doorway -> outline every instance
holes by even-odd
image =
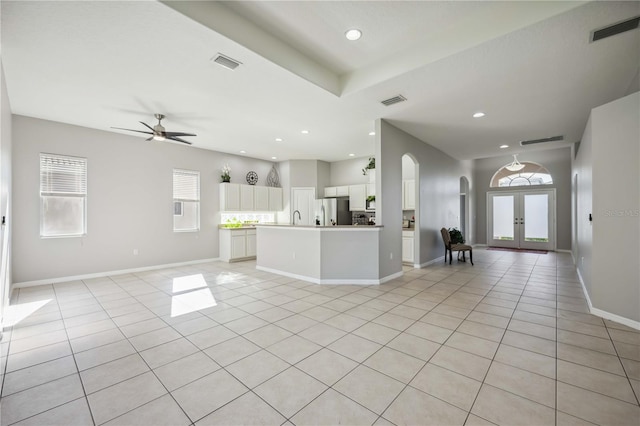
[[[460,179],[460,214],[459,223],[461,232],[465,242],[469,240],[468,234],[469,212],[469,200],[468,196],[469,190],[469,182],[466,177],[462,176]]]
[[[555,189],[528,191],[487,192],[487,211],[488,225],[487,240],[489,246],[509,248],[548,250],[555,250],[555,212],[556,208]]]

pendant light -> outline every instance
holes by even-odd
[[[519,162],[517,158],[517,154],[514,154],[513,157],[514,157],[514,161],[509,165],[505,167],[507,170],[515,172],[518,171],[522,170],[525,166]]]

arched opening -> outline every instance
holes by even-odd
[[[518,171],[512,171],[507,168],[510,164],[504,166],[497,171],[493,176],[490,183],[490,188],[507,187],[546,185],[553,184],[553,180],[551,175],[545,167],[537,163],[531,162],[520,162],[525,167]]]
[[[419,166],[417,161],[412,154],[404,154],[402,157],[402,225],[402,260],[404,264],[414,266],[420,264],[419,221],[419,211],[420,207],[419,192]]]

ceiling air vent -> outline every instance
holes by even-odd
[[[523,146],[531,145],[536,144],[549,142],[560,141],[564,139],[565,138],[562,135],[546,138],[532,140],[520,141],[520,145]]]
[[[615,35],[638,28],[640,20],[640,15],[639,17],[635,17],[616,24],[608,26],[599,30],[595,30],[591,33],[591,37],[590,41],[593,42]]]
[[[403,102],[407,100],[404,96],[400,95],[398,95],[391,98],[381,101],[382,104],[386,106],[389,106],[398,103]]]
[[[218,56],[216,56],[212,61],[228,69],[232,70],[236,69],[240,64],[241,66],[241,62],[237,61],[219,53],[218,52]]]

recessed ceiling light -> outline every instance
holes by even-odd
[[[509,147],[509,145],[504,144],[499,147],[499,148],[504,149]]]
[[[354,157],[356,155],[354,153],[350,153],[348,154],[350,157]]]
[[[369,136],[375,136],[376,133],[373,131],[371,132],[369,132]]]
[[[309,131],[307,130],[302,130],[301,133],[304,134],[309,134]]]
[[[277,142],[281,142],[284,140],[281,138],[276,138],[275,141]]]
[[[481,112],[477,112],[473,114],[473,118],[480,118],[485,116],[485,113]]]
[[[348,40],[353,41],[355,41],[361,38],[362,34],[362,32],[358,29],[350,29],[345,32],[345,36]]]
[[[240,152],[241,154],[245,154],[247,152],[245,150],[241,150]]]
[[[271,157],[272,160],[276,160],[278,158],[274,156]]]

